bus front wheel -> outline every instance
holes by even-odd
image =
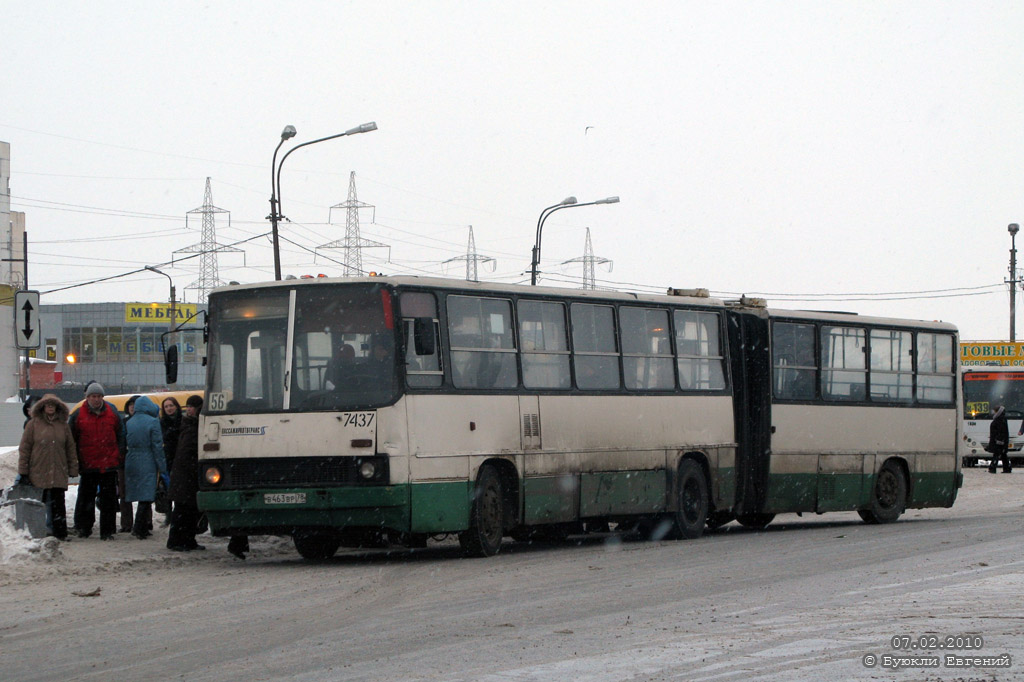
[[[869,509],[859,511],[859,515],[866,523],[873,524],[888,523],[896,521],[905,509],[907,498],[907,483],[902,470],[897,464],[891,461],[886,461],[882,466],[877,476]]]
[[[467,530],[459,533],[459,542],[466,555],[477,557],[490,557],[499,552],[504,532],[504,508],[503,489],[500,475],[493,466],[485,465],[480,469],[474,489],[470,512],[470,525]]]
[[[676,530],[683,539],[691,539],[700,537],[704,532],[709,510],[709,496],[707,483],[702,468],[693,460],[687,459],[680,462],[677,476],[678,506],[675,515]]]

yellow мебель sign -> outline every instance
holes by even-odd
[[[125,323],[157,323],[170,324],[172,320],[170,303],[125,303]],[[174,319],[179,324],[197,315],[197,304],[175,304],[174,311]]]

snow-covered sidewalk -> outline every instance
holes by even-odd
[[[15,529],[13,507],[0,508],[0,585],[56,574],[107,573],[137,568],[148,563],[216,561],[236,562],[240,561],[226,552],[227,538],[214,538],[207,533],[197,537],[197,541],[206,547],[205,551],[176,552],[166,549],[167,528],[161,526],[165,515],[154,513],[154,534],[142,541],[127,533],[118,533],[112,541],[102,541],[97,532],[85,539],[75,537],[73,532],[69,540],[63,542],[51,537],[32,539],[27,530]],[[250,560],[269,555],[296,556],[289,538],[251,538]],[[17,447],[0,447],[0,490],[9,487],[17,474]],[[79,488],[71,484],[66,494],[65,501],[70,527]]]

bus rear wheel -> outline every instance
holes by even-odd
[[[467,556],[482,557],[493,556],[499,552],[504,532],[504,509],[503,488],[500,475],[493,466],[484,465],[480,469],[474,489],[470,513],[470,527],[458,535],[461,547]]]
[[[337,534],[321,531],[296,531],[292,537],[297,551],[304,559],[315,561],[321,561],[329,559],[334,556],[340,545],[340,539]]]
[[[873,524],[890,523],[896,521],[905,509],[907,498],[907,482],[902,470],[895,462],[887,461],[882,466],[877,476],[869,509],[859,511],[859,515],[866,523]]]
[[[678,492],[677,507],[674,517],[677,532],[682,539],[691,539],[698,538],[703,534],[707,521],[709,509],[709,496],[707,483],[702,468],[693,460],[687,459],[680,462],[677,477],[677,488]]]

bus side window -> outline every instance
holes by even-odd
[[[440,330],[437,318],[437,303],[433,295],[428,292],[403,292],[400,298],[400,303],[403,319],[406,372],[406,384],[411,387],[440,387],[443,383],[443,371],[440,348]]]

